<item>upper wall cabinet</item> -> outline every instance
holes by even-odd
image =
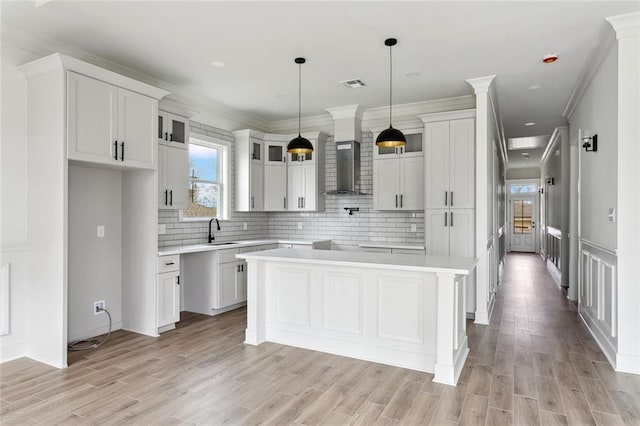
[[[158,121],[157,125],[158,131],[157,137],[159,143],[178,147],[186,149],[188,147],[189,137],[189,122],[188,118],[161,110],[158,111]]]
[[[235,144],[235,210],[240,212],[259,211],[264,211],[264,149],[263,142],[264,134],[253,130],[233,131]]]
[[[408,141],[405,146],[392,148],[379,147],[374,144],[373,179],[373,204],[375,210],[401,210],[412,211],[424,209],[424,166],[422,129],[402,129]],[[373,136],[374,142],[377,137],[378,133],[374,131]]]
[[[155,131],[157,119],[157,100],[153,98],[70,71],[67,76],[68,159],[128,167],[153,169],[157,168],[156,140]]]
[[[288,154],[287,177],[288,175],[287,208],[288,211],[322,211],[325,207],[325,180],[324,163],[325,155],[324,151],[326,136],[320,133],[302,135],[312,143],[314,150],[311,154],[297,155]],[[287,139],[294,138],[290,134]]]
[[[441,119],[440,115],[420,117],[425,121],[425,167],[428,172],[425,179],[425,209],[459,209],[474,208],[475,199],[474,195],[475,187],[475,118],[464,118],[441,121],[428,121],[432,119]],[[462,112],[458,114],[465,116]]]
[[[264,207],[265,211],[287,211],[287,154],[286,150],[287,142],[275,140],[270,140],[265,135],[264,146],[265,150],[264,167]]]

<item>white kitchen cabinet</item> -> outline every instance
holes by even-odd
[[[475,118],[466,118],[456,120],[429,122],[425,122],[425,168],[428,172],[425,182],[425,208],[429,209],[434,208],[474,208],[475,142]]]
[[[187,149],[189,140],[189,122],[188,118],[165,111],[159,110],[158,113],[157,133],[158,143]]]
[[[474,234],[475,224],[474,209],[429,209],[425,211],[425,227],[427,254],[437,256],[474,257],[474,247],[475,241]]]
[[[79,74],[68,71],[67,100],[68,147],[67,152],[69,159],[128,167],[156,169],[156,155],[155,131],[157,120],[157,100],[147,96]]]
[[[315,211],[318,209],[317,200],[318,195],[317,190],[317,170],[315,164],[308,164],[300,163],[289,167],[288,172],[289,179],[288,192],[288,211]]]
[[[175,323],[180,321],[180,255],[174,255],[172,256],[163,256],[158,258],[158,268],[156,296],[157,314],[157,319],[156,323],[159,333],[175,328]]]
[[[189,203],[188,186],[189,161],[188,150],[174,146],[158,145],[158,200],[160,209],[182,209],[187,208]]]
[[[218,271],[219,282],[217,290],[218,291],[217,304],[213,306],[216,309],[222,309],[242,302],[246,302],[246,262],[239,260],[234,262],[220,264]]]
[[[422,210],[424,206],[424,157],[397,157],[378,159],[373,161],[374,175],[374,210]]]
[[[284,163],[281,165],[264,165],[264,207],[265,211],[287,211],[287,171],[286,164]]]
[[[235,210],[240,212],[259,211],[264,211],[264,143],[263,145],[264,134],[260,132],[246,129],[248,130],[233,131],[235,144],[235,180],[236,184],[235,193]]]

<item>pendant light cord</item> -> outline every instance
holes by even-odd
[[[392,75],[393,77],[392,68],[392,46],[389,46],[389,51],[390,59],[389,63],[390,67],[390,76],[389,97],[389,105],[390,109],[389,116],[390,126],[391,128],[392,118]]]
[[[299,138],[301,135],[301,67],[302,63],[299,63],[299,103],[299,109],[298,120],[299,134]]]

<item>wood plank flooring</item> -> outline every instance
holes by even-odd
[[[256,347],[243,345],[246,311],[242,309],[214,317],[183,313],[179,327],[156,339],[122,331],[113,333],[110,341],[98,350],[69,353],[69,369],[58,370],[24,358],[0,365],[0,422],[4,425],[59,424],[225,424],[392,425],[396,424],[471,425],[640,425],[640,377],[614,372],[577,316],[576,309],[556,287],[538,255],[514,254],[508,255],[491,326],[468,324],[470,355],[457,388],[433,383],[429,374],[269,343]]]

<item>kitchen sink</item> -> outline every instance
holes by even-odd
[[[227,245],[238,244],[237,242],[210,242],[212,243],[208,243],[208,245],[217,246],[223,245]]]

